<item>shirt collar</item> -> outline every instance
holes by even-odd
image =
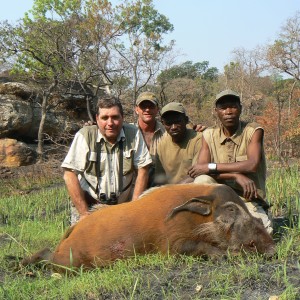
[[[125,133],[123,127],[122,128],[117,138],[117,142],[119,142],[122,138],[123,142],[126,138]],[[105,135],[104,137],[98,128],[97,135],[97,142],[100,142],[102,140],[105,142],[107,142],[107,138],[106,140]]]
[[[165,129],[162,123],[158,121],[156,121],[155,132],[155,133],[159,131],[160,131],[164,132],[165,130]]]
[[[220,126],[220,144],[225,144],[225,142],[229,139],[235,143],[236,145],[240,145],[242,137],[241,132],[242,134],[242,128],[241,123],[239,120],[238,128],[235,133],[231,136],[230,137],[226,137],[223,130],[223,125]]]
[[[154,132],[155,133],[159,131],[162,131],[164,134],[165,129],[163,125],[160,121],[156,120]],[[141,130],[140,126],[139,125],[138,121],[134,124]]]

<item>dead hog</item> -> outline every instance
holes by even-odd
[[[244,203],[231,188],[225,185],[181,184],[183,185],[168,185],[153,189],[136,201],[109,207],[96,211],[69,229],[53,253],[49,249],[44,249],[30,257],[23,260],[22,264],[24,265],[45,259],[56,265],[91,268],[105,266],[118,259],[122,259],[139,254],[153,253],[157,252],[175,254],[182,254],[198,256],[202,255],[215,256],[226,254],[228,250],[236,254],[241,250],[263,253],[270,255],[274,254],[274,242],[265,229],[261,221],[251,216]]]

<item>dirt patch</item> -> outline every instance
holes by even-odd
[[[15,168],[0,167],[0,179],[16,179],[25,176],[32,177],[36,176],[37,177],[45,174],[45,170],[47,169],[50,173],[50,175],[56,175],[60,174],[61,171],[58,162],[51,161],[47,161],[39,164],[35,164],[26,166],[15,167]]]

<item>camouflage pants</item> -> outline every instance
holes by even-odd
[[[71,226],[75,224],[79,221],[80,216],[77,210],[73,204],[71,202],[71,208],[70,223]]]

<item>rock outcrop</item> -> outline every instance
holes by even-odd
[[[19,166],[33,163],[36,155],[35,151],[26,146],[25,142],[36,143],[41,117],[41,99],[36,91],[25,84],[17,82],[0,83],[0,143],[1,147],[0,160],[0,165],[5,166]],[[46,119],[44,126],[44,133],[51,138],[57,140],[65,140],[67,136],[71,137],[81,126],[82,122],[88,119],[85,107],[86,104],[83,96],[66,97],[66,95],[54,95],[49,101]]]
[[[0,139],[0,166],[3,167],[16,167],[28,165],[33,164],[37,158],[36,151],[27,146],[26,144],[22,142],[18,142],[17,140],[13,139]]]
[[[36,141],[41,117],[41,101],[38,97],[36,92],[24,84],[13,82],[8,82],[6,83],[0,84],[0,138],[13,138],[24,141],[29,140]],[[72,100],[64,100],[60,101],[65,105],[53,105],[52,109],[48,109],[44,128],[44,132],[50,136],[56,137],[64,133],[75,133],[79,128],[78,122],[87,119],[86,114],[82,114],[78,113],[78,101],[75,100],[72,107]],[[68,105],[65,104],[69,101]],[[78,114],[74,113],[75,110]]]

